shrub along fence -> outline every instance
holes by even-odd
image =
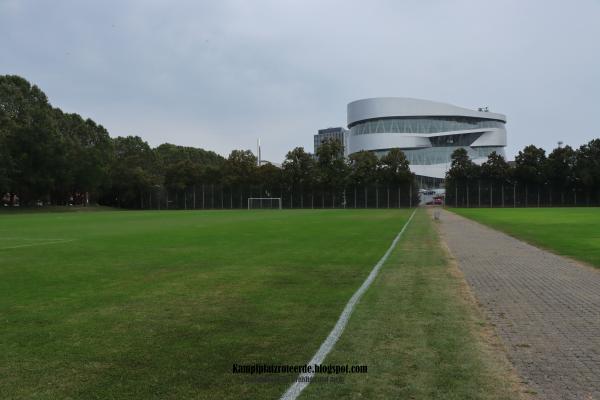
[[[474,181],[467,183],[450,183],[446,189],[445,201],[446,205],[456,207],[561,207],[584,206],[600,206],[600,190],[591,190],[583,188],[555,188],[548,184],[535,185],[482,181]]]
[[[400,208],[418,206],[418,189],[413,185],[389,186],[385,185],[349,186],[340,189],[308,188],[296,187],[288,188],[266,189],[260,186],[234,186],[214,184],[199,184],[180,190],[168,189],[157,187],[150,191],[140,193],[139,209],[248,209],[248,198],[282,198],[282,208],[291,209],[313,209],[374,208]]]

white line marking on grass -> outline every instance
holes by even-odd
[[[386,252],[374,267],[366,279],[349,300],[334,327],[308,364],[314,368],[314,364],[322,364],[325,358],[332,349],[342,334],[353,311],[355,306],[377,276],[379,271],[397,244],[402,235],[414,216],[416,209],[415,209]],[[300,374],[298,378],[279,399],[284,400],[295,400],[305,388],[309,385],[311,380],[314,375],[314,372]]]
[[[18,245],[6,247],[0,247],[0,251],[3,250],[15,249],[19,248],[35,246],[41,246],[46,245],[59,244],[71,242],[75,241],[77,239],[64,239],[56,240],[55,238],[55,240],[47,242],[42,243],[36,242],[38,243],[33,243]]]

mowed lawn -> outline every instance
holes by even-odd
[[[339,383],[313,383],[305,391],[300,399],[421,399],[458,400],[470,399],[507,400],[526,398],[510,365],[492,333],[492,329],[478,309],[457,267],[450,262],[449,255],[444,249],[430,216],[423,210],[419,210],[380,273],[357,307],[344,333],[326,360],[326,364],[368,365],[369,373],[337,375],[344,380]]]
[[[508,234],[559,254],[568,256],[588,263],[596,267],[600,267],[600,208],[558,208],[474,209],[452,208],[451,211],[502,231]]]
[[[246,377],[231,374],[232,365],[249,363],[306,364],[329,332],[346,303],[408,219],[409,210],[331,210],[245,211],[200,212],[184,211],[0,214],[0,398],[43,399],[79,398],[90,399],[278,398],[284,391],[288,383],[257,384],[244,382]]]

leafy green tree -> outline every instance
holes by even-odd
[[[225,159],[221,156],[213,152],[198,148],[184,146],[180,146],[168,143],[165,143],[158,146],[155,151],[163,167],[175,164],[182,161],[189,161],[199,166],[204,167],[211,165],[220,167],[224,165]]]
[[[284,178],[287,185],[289,187],[296,185],[303,187],[311,187],[315,182],[316,163],[313,156],[305,151],[303,147],[297,147],[288,152],[282,166]]]
[[[111,170],[112,189],[110,194],[112,198],[110,202],[118,206],[134,208],[143,207],[144,194],[150,191],[153,187],[162,183],[162,177],[159,171],[159,164],[156,155],[147,143],[137,136],[129,136],[125,137],[117,137],[114,141],[114,160]]]
[[[340,141],[334,139],[324,141],[317,151],[318,181],[323,188],[338,190],[342,188],[347,183],[348,167],[343,156],[343,146]]]
[[[257,157],[249,150],[233,150],[227,159],[224,166],[224,182],[230,184],[257,184]]]
[[[549,183],[554,189],[563,190],[569,189],[574,185],[576,180],[575,171],[575,167],[577,159],[577,154],[569,145],[564,147],[557,147],[548,155],[545,168]]]
[[[446,175],[446,179],[450,182],[466,182],[474,179],[478,179],[480,174],[480,167],[478,166],[469,158],[468,153],[465,148],[459,148],[454,151],[451,156],[451,166]]]
[[[511,174],[510,167],[502,155],[498,154],[494,151],[488,156],[488,160],[481,165],[481,178],[500,183],[508,181]]]
[[[519,152],[515,159],[515,168],[514,173],[516,180],[523,184],[542,184],[546,182],[546,172],[545,174],[546,161],[545,150],[537,147],[533,145],[529,145]]]
[[[197,181],[199,183],[202,172],[202,168],[197,164],[189,160],[180,160],[180,161],[167,165],[164,177],[164,183],[167,188],[177,191],[181,191],[193,186]]]
[[[581,185],[589,191],[600,189],[600,139],[594,139],[580,147],[576,155],[576,159],[575,168],[576,176]]]
[[[1,180],[10,183],[13,191],[18,193],[22,202],[26,204],[41,198],[49,198],[56,184],[62,177],[66,162],[63,142],[52,114],[52,108],[48,102],[46,95],[36,86],[17,76],[0,76],[0,130],[3,143],[10,155],[3,164],[4,176]]]
[[[279,168],[269,163],[265,163],[257,168],[257,180],[260,184],[263,190],[263,195],[271,195],[276,190],[280,188],[282,184],[283,171]]]
[[[409,162],[404,153],[398,148],[392,148],[389,152],[382,157],[379,162],[380,169],[381,182],[390,185],[399,185],[413,183],[415,176],[410,170]]]
[[[377,183],[378,179],[378,171],[379,161],[376,155],[372,152],[364,150],[351,154],[348,159],[350,173],[349,177],[351,182],[356,185],[367,185]]]

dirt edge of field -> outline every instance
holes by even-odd
[[[459,290],[458,295],[459,299],[466,307],[470,312],[469,330],[472,332],[474,337],[478,339],[477,344],[484,356],[483,361],[486,365],[489,371],[493,371],[494,375],[501,377],[501,381],[509,382],[510,386],[510,390],[515,397],[522,400],[530,400],[537,399],[536,392],[527,386],[517,372],[513,364],[509,361],[507,349],[501,340],[497,335],[493,326],[488,320],[480,304],[475,297],[462,272],[456,259],[449,248],[443,235],[439,228],[439,221],[433,221],[437,233],[440,240],[440,246],[448,261],[448,271],[459,283]],[[428,216],[433,217],[432,209],[428,209]]]

